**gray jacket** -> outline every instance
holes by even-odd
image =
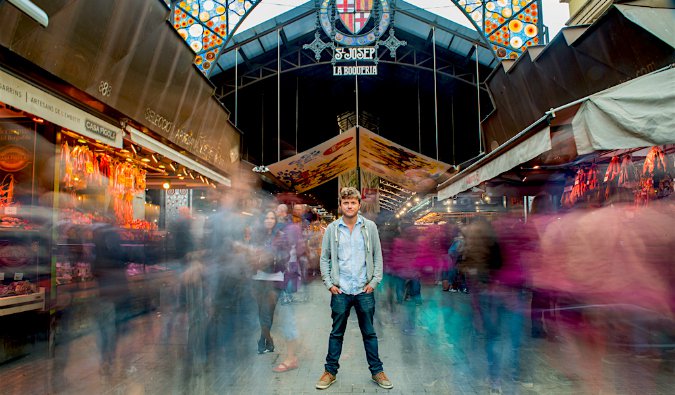
[[[373,289],[382,281],[383,275],[383,260],[379,235],[377,227],[374,222],[359,215],[364,225],[360,228],[365,242],[366,254],[366,262],[367,282]],[[323,281],[326,287],[330,289],[334,285],[339,287],[339,276],[338,249],[339,235],[338,224],[339,220],[336,220],[328,225],[323,236],[320,263],[320,268]]]

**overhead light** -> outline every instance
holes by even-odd
[[[170,163],[169,162],[169,166],[175,173],[176,169],[176,168],[173,163],[174,162]]]
[[[77,142],[83,144],[87,144],[87,141],[83,139],[78,139]]]
[[[263,165],[259,166],[256,166],[251,170],[257,173],[265,173],[270,171],[269,168]]]
[[[141,131],[127,124],[125,130],[129,132],[132,140],[140,144],[149,150],[158,154],[162,157],[166,158],[175,163],[179,163],[191,169],[194,169],[223,185],[227,186],[231,186],[231,180],[218,172],[211,169],[202,164],[159,142],[150,137]]]
[[[164,182],[162,185],[162,187],[166,190],[168,190],[171,186],[169,182]]]
[[[151,154],[151,157],[154,163],[158,163],[158,160],[155,154]]]
[[[49,18],[45,11],[40,8],[32,2],[28,0],[8,0],[9,3],[13,5],[17,8],[35,21],[42,26],[46,28],[49,22]]]
[[[146,163],[150,162],[150,159],[148,158],[142,158],[141,161]]]
[[[161,164],[157,166],[159,167],[157,168],[164,169],[165,169],[165,165]]]
[[[188,174],[190,177],[190,178],[194,180],[195,178],[195,177],[192,172],[188,172]]]
[[[41,118],[37,117],[33,117],[32,120],[37,123],[41,123],[40,124],[44,123],[44,120]]]

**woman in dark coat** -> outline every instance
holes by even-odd
[[[289,258],[289,249],[284,233],[280,230],[282,226],[278,224],[274,211],[267,211],[261,225],[254,232],[252,236],[252,247],[250,257],[250,262],[255,272],[252,278],[254,294],[258,305],[258,314],[261,333],[258,343],[258,353],[261,354],[274,351],[274,343],[270,332],[272,326],[275,309],[281,292],[285,284],[284,278]]]

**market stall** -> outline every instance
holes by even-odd
[[[675,68],[668,67],[549,111],[538,120],[513,138],[452,178],[437,191],[441,201],[482,183],[494,191],[511,191],[521,189],[515,193],[534,196],[538,191],[552,191],[560,198],[562,206],[571,206],[590,191],[604,189],[606,198],[619,192],[629,193],[637,203],[644,203],[651,199],[666,196],[672,191],[673,164],[672,156],[675,140]]]
[[[130,301],[129,314],[134,315],[156,308],[159,303],[160,290],[174,277],[170,269],[170,250],[167,245],[167,212],[180,206],[190,206],[191,190],[210,190],[229,180],[182,154],[148,137],[131,139],[123,130],[0,69],[0,337],[0,362],[31,352],[38,339],[54,338],[48,333],[57,327],[60,332],[71,331],[70,336],[88,326],[71,318],[74,312],[98,298],[99,286],[92,267],[96,261],[96,228],[105,223],[114,225],[120,237]],[[71,315],[70,324],[65,326],[53,324],[67,310]],[[180,200],[170,200],[171,195],[181,196]]]

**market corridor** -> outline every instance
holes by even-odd
[[[255,349],[257,336],[256,323],[242,323],[242,337],[230,345],[234,351],[210,356],[205,370],[191,373],[186,358],[186,335],[184,317],[178,316],[175,330],[164,342],[161,331],[168,314],[160,310],[133,318],[119,341],[115,360],[109,372],[102,374],[95,334],[83,330],[81,336],[57,348],[55,358],[51,359],[34,354],[0,366],[0,377],[4,394],[38,393],[43,394],[292,394],[317,393],[314,384],[322,372],[330,325],[329,294],[317,279],[296,295],[297,302],[279,305],[278,316],[286,309],[293,309],[300,337],[299,368],[282,373],[274,373],[271,369],[280,362],[286,346],[279,335],[275,352],[258,355]],[[371,381],[363,353],[357,322],[353,313],[348,324],[338,381],[325,393],[389,393],[476,394],[489,393],[485,377],[487,365],[483,351],[483,338],[474,331],[471,319],[471,294],[443,292],[437,284],[425,284],[422,288],[423,299],[420,305],[411,300],[400,306],[399,315],[391,315],[381,305],[376,316],[381,358],[395,388],[385,391]],[[566,343],[556,340],[532,339],[525,338],[521,350],[523,366],[530,379],[522,383],[502,382],[502,393],[525,394],[585,394],[584,378],[569,373],[571,360],[566,358]],[[603,382],[602,394],[668,394],[673,387],[673,353],[663,353],[663,357],[639,359],[627,352],[608,351],[603,358],[602,377],[594,377]],[[500,341],[499,350],[507,347]]]

